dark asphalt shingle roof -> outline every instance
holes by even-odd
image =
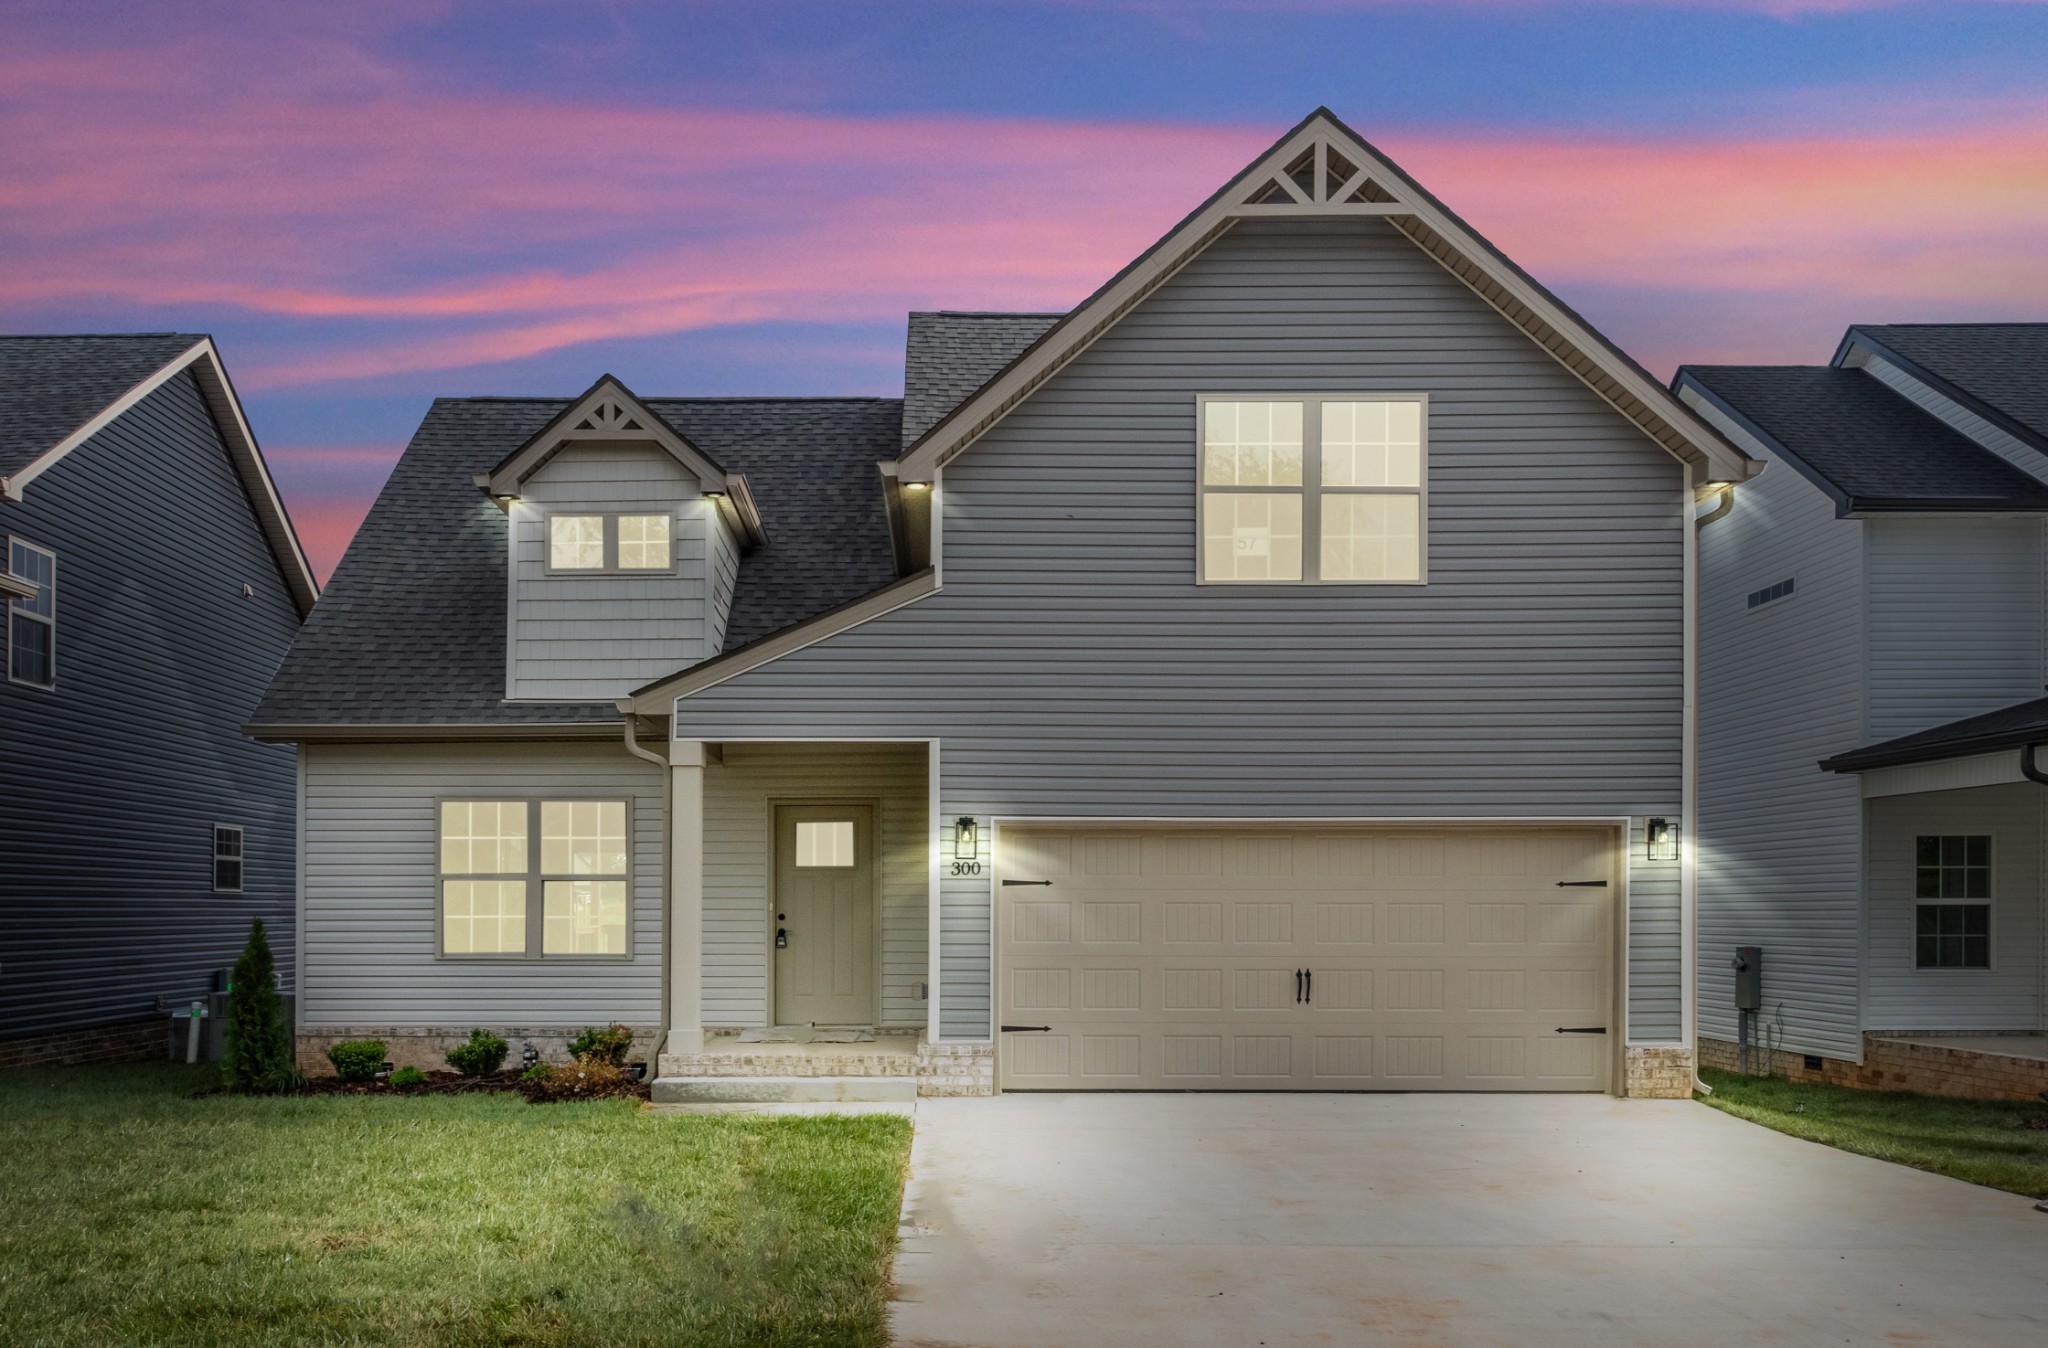
[[[0,476],[15,474],[170,361],[205,338],[196,334],[149,333],[93,335],[0,336]]]
[[[906,345],[905,391],[902,445],[906,448],[986,383],[1061,319],[1062,313],[910,312]]]
[[[609,704],[505,704],[506,517],[472,482],[545,426],[570,399],[438,399],[415,434],[251,721],[263,725],[556,723],[619,719]],[[897,454],[903,404],[894,399],[646,399],[658,415],[732,471],[746,475],[769,540],[742,560],[726,637],[727,650],[891,583],[897,574],[876,464]]]
[[[1677,381],[1693,382],[1819,475],[1848,509],[2048,509],[2048,486],[1966,437],[1861,370],[1802,366],[1685,366]]]
[[[1966,324],[1856,325],[1849,335],[1863,334],[1986,408],[2001,412],[2043,441],[2048,441],[2048,323],[1984,323]]]
[[[2048,741],[2048,696],[1874,744],[1823,761],[1820,766],[1830,771],[1859,771],[1877,767],[1947,758],[2012,748],[2028,743]]]

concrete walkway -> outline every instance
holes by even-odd
[[[2048,1216],[2023,1199],[1792,1139],[1687,1101],[1617,1101],[1600,1096],[1104,1095],[920,1101],[894,1327],[904,1348],[1189,1345],[1252,1348],[1302,1344],[1483,1346],[1928,1344],[2039,1347],[2048,1343]]]

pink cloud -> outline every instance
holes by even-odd
[[[604,105],[533,94],[439,91],[334,39],[219,78],[225,57],[211,45],[82,55],[24,50],[0,58],[0,87],[12,91],[0,137],[0,311],[112,303],[197,313],[228,307],[300,322],[306,340],[236,367],[251,391],[494,364],[589,342],[774,320],[876,323],[921,306],[1059,308],[1074,302],[1142,249],[1268,142],[1275,128],[952,117],[859,117]],[[1945,108],[1939,132],[1665,137],[1388,132],[1380,144],[1538,277],[1554,285],[1777,296],[1788,305],[1850,307],[1876,318],[2019,312],[2048,303],[2048,104]]]

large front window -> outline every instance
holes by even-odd
[[[1317,395],[1283,399],[1201,398],[1200,577],[1204,583],[1416,584],[1423,580],[1426,545],[1426,402],[1420,397],[1380,398]]]
[[[441,949],[445,956],[628,956],[630,871],[627,836],[628,802],[621,800],[450,800],[440,804]]]

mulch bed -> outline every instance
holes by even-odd
[[[518,1070],[504,1070],[484,1076],[466,1076],[451,1070],[428,1071],[426,1082],[405,1086],[393,1086],[388,1081],[349,1082],[332,1075],[309,1077],[295,1095],[401,1096],[454,1095],[477,1093],[513,1093],[525,1096],[531,1103],[550,1103],[566,1100],[620,1098],[646,1100],[650,1098],[650,1082],[622,1079],[580,1089],[567,1089],[566,1081],[551,1090],[538,1088],[536,1083],[521,1082]],[[226,1087],[218,1086],[195,1093],[195,1098],[232,1093]],[[568,1069],[558,1069],[558,1076]]]

